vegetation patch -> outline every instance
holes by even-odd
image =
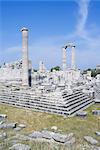
[[[85,110],[87,113],[87,117],[85,118],[78,117],[76,116],[68,118],[66,117],[67,118],[57,115],[44,113],[38,112],[32,111],[34,110],[24,109],[18,108],[4,104],[0,104],[0,114],[6,114],[7,116],[6,122],[8,123],[12,122],[16,122],[19,124],[24,124],[27,126],[18,132],[23,135],[23,134],[26,135],[31,133],[34,131],[40,131],[45,129],[46,130],[52,131],[51,127],[53,126],[57,126],[57,132],[64,134],[70,133],[74,133],[76,140],[74,147],[77,147],[77,150],[78,150],[81,144],[85,144],[86,146],[87,142],[85,141],[84,140],[84,136],[91,136],[98,140],[98,143],[100,143],[100,137],[95,134],[96,131],[100,131],[100,116],[95,116],[92,114],[92,110],[99,110],[100,108],[100,104],[95,104],[91,106],[87,109]],[[47,149],[52,150],[57,149],[58,146],[53,144],[42,142],[43,143],[39,142],[38,143],[34,141],[35,142],[29,141],[22,141],[22,143],[27,143],[31,146],[33,150],[39,150],[37,149],[43,150]],[[10,139],[10,137],[14,136],[15,132],[14,130],[10,129],[8,130],[4,130],[6,131]],[[65,149],[64,147],[60,145],[59,148],[59,150],[63,149]],[[8,143],[6,142],[7,145],[9,145],[9,141]],[[96,146],[100,146],[99,144]]]

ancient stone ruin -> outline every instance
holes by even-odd
[[[91,77],[91,72],[89,71],[85,74],[84,75],[76,68],[75,59],[75,46],[73,43],[69,43],[65,44],[62,48],[62,70],[58,71],[52,71],[47,70],[43,62],[41,60],[39,64],[39,69],[36,73],[34,70],[28,56],[28,30],[27,28],[23,28],[21,29],[22,35],[22,60],[11,63],[7,63],[1,66],[0,71],[0,101],[1,103],[5,103],[16,106],[16,107],[29,108],[38,111],[50,113],[58,114],[66,116],[72,115],[77,113],[78,111],[83,110],[92,104],[96,101],[100,102],[99,100],[100,98],[100,75],[99,75],[95,78]],[[67,64],[66,51],[68,47],[72,50],[71,53],[72,53],[71,62],[71,68],[68,68]]]

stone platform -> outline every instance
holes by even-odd
[[[94,103],[93,99],[86,94],[82,93],[82,91],[78,90],[75,91],[71,94],[66,93],[66,91],[55,92],[43,93],[37,93],[34,91],[29,90],[25,89],[21,90],[15,90],[8,88],[4,88],[0,89],[0,103],[4,103],[12,105],[18,107],[27,108],[32,109],[36,111],[45,112],[54,114],[65,115],[63,116],[68,116],[72,115],[81,110],[83,110],[87,107],[93,103]]]

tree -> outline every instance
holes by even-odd
[[[38,72],[36,71],[38,70],[34,69],[33,68],[34,72]]]
[[[96,69],[92,69],[91,72],[91,76],[94,77],[97,75]]]
[[[91,71],[91,77],[95,77],[96,75],[100,73],[100,71],[99,71],[95,69],[91,69],[89,68],[85,70],[84,69],[83,74],[86,74],[88,72],[86,71]]]
[[[51,68],[51,72],[53,72],[53,70],[58,71],[60,71],[62,69],[58,66]]]

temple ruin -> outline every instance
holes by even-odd
[[[52,72],[46,69],[45,64],[41,61],[40,60],[39,66],[39,70],[36,72],[33,70],[31,62],[28,57],[28,29],[24,27],[24,28],[21,29],[22,35],[22,59],[19,61],[14,62],[10,63],[6,63],[6,64],[1,66],[0,71],[0,101],[1,103],[5,103],[19,107],[32,109],[36,111],[59,114],[62,115],[67,116],[74,115],[75,113],[88,107],[92,104],[95,103],[96,99],[98,102],[100,98],[100,75],[99,75],[95,78],[91,78],[91,73],[89,70],[86,75],[85,73],[84,75],[76,68],[75,59],[75,45],[72,43],[68,43],[62,47],[62,70],[58,71],[53,70],[55,71]],[[67,66],[67,59],[66,54],[68,46],[70,49],[71,48],[71,66],[70,70]]]

